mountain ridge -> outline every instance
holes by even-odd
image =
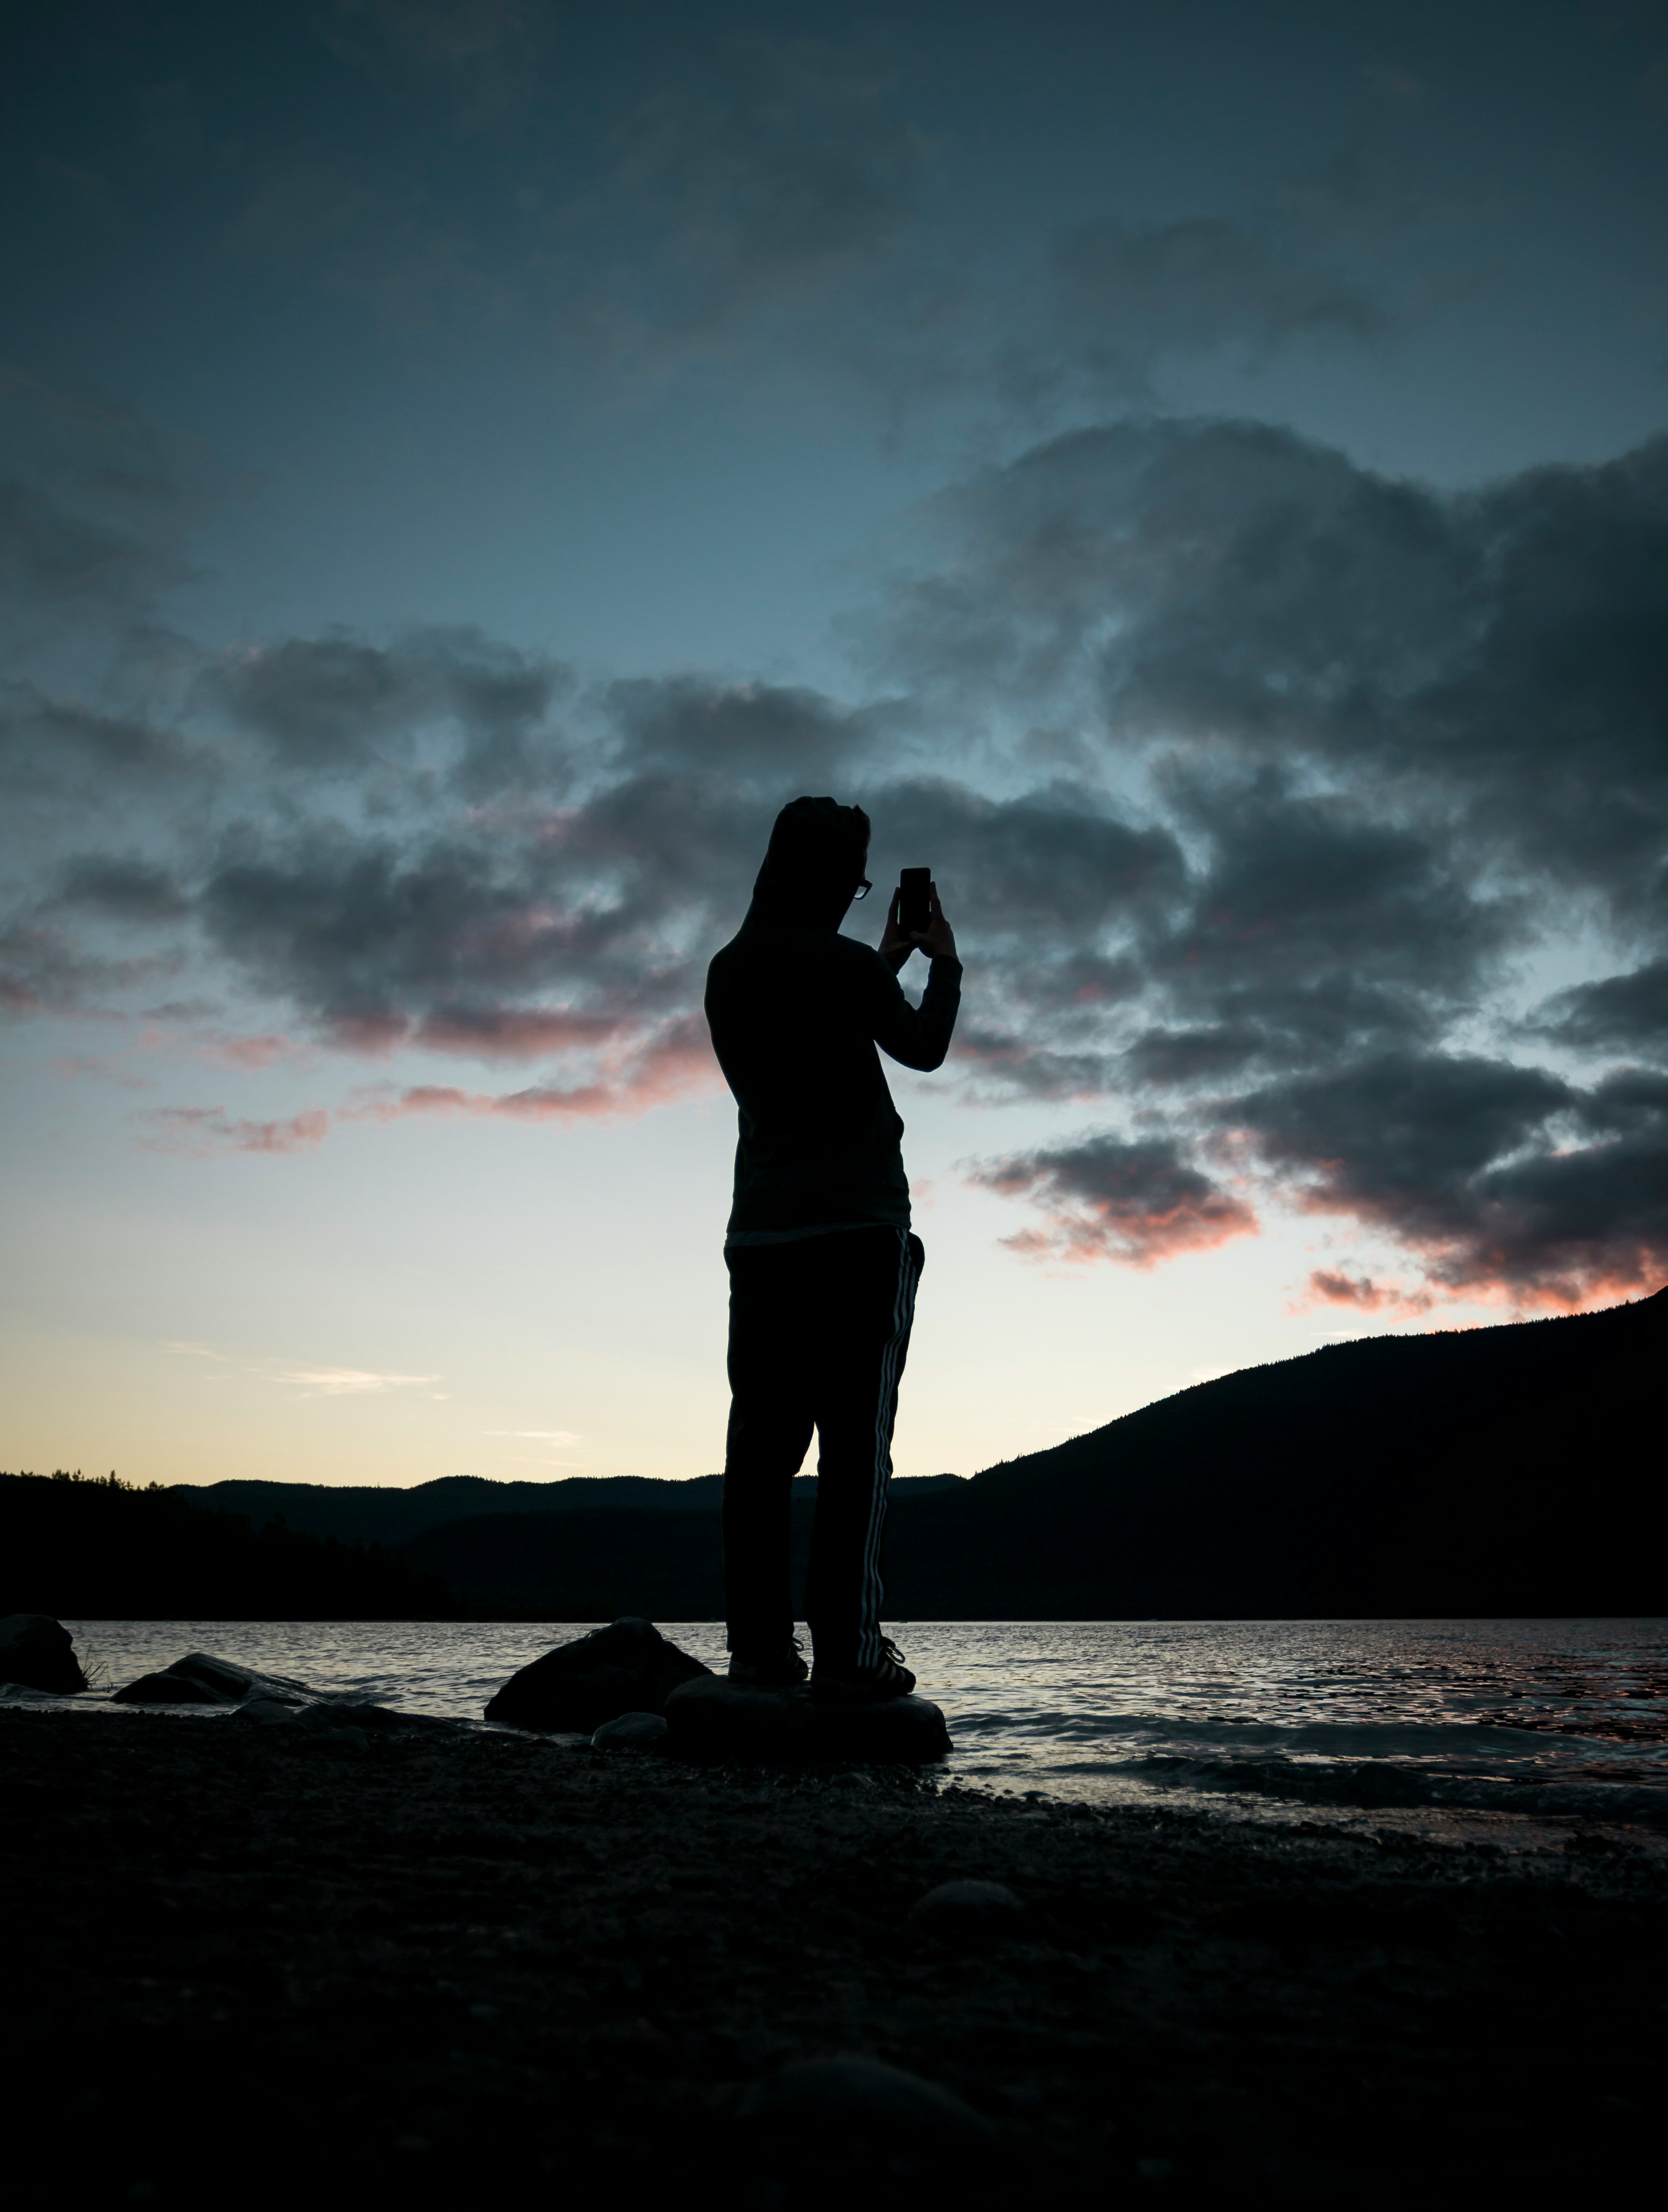
[[[1662,1486],[1653,1474],[1668,1338],[1668,1290],[1596,1312],[1474,1329],[1361,1337],[1194,1384],[1062,1442],[960,1477],[900,1480],[893,1485],[887,1547],[887,1610],[891,1620],[1652,1615],[1668,1612]],[[466,1607],[588,1619],[612,1609],[683,1620],[722,1617],[718,1476],[690,1480],[578,1477],[545,1485],[447,1476],[404,1491],[230,1481],[173,1492],[211,1508],[230,1504],[322,1536],[392,1543],[420,1573],[443,1577]],[[802,1575],[816,1484],[801,1476],[794,1503],[795,1573]]]

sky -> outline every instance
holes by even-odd
[[[1668,5],[1015,3],[565,7],[542,0],[327,0],[223,6],[64,3],[12,16],[0,78],[0,970],[5,1466],[186,1482],[702,1474],[722,1464],[723,1231],[735,1122],[699,1014],[704,963],[738,925],[776,809],[805,792],[867,807],[876,884],[930,865],[967,968],[956,1046],[937,1075],[892,1072],[927,1264],[896,1444],[900,1474],[973,1473],[1218,1374],[1350,1337],[1592,1309],[1659,1287],[1668,1253]],[[879,897],[844,926],[878,937]]]

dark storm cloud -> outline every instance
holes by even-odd
[[[705,775],[779,787],[794,780],[848,775],[885,727],[882,714],[855,712],[808,688],[753,684],[721,684],[699,677],[624,680],[608,686],[604,702],[624,762],[634,766]]]
[[[63,871],[57,902],[125,922],[160,922],[182,919],[190,910],[190,901],[169,872],[140,858],[88,855],[70,861]]]
[[[1288,432],[1257,424],[1150,422],[1107,427],[1054,441],[939,503],[955,558],[898,589],[886,626],[889,665],[962,693],[977,686],[1034,714],[1040,698],[1070,696],[1116,744],[1190,743],[1312,766],[1421,804],[1441,802],[1489,857],[1604,890],[1620,912],[1652,919],[1668,834],[1668,439],[1600,466],[1543,468],[1464,495],[1383,477]]]
[[[578,690],[560,665],[468,630],[284,639],[214,659],[183,649],[170,716],[115,710],[38,682],[11,691],[6,755],[40,820],[70,792],[57,838],[21,848],[4,950],[14,1010],[111,1006],[155,969],[109,957],[111,925],[155,925],[156,963],[184,957],[265,1003],[253,1051],[287,1028],[352,1054],[411,1048],[480,1060],[541,1061],[539,1080],[505,1097],[429,1084],[273,1125],[193,1107],[178,1140],[275,1150],[318,1140],[337,1120],[421,1113],[568,1115],[635,1110],[713,1079],[697,1012],[705,960],[740,921],[776,808],[803,791],[859,799],[875,819],[871,875],[931,865],[971,957],[968,1008],[945,1079],[976,1102],[1081,1103],[1102,1127],[977,1167],[974,1179],[1032,1209],[1018,1251],[1142,1266],[1251,1231],[1263,1198],[1348,1219],[1413,1255],[1424,1287],[1319,1269],[1314,1295],[1408,1313],[1452,1292],[1571,1302],[1644,1282],[1667,1258],[1661,1080],[1636,1066],[1586,1081],[1494,1053],[1548,1036],[1574,1056],[1659,1057],[1668,826],[1668,447],[1596,469],[1540,471],[1461,496],[1383,478],[1286,433],[1246,424],[1153,422],[1056,439],[936,502],[943,560],[895,591],[886,643],[892,692],[860,705],[803,687],[678,674]],[[1628,945],[1625,971],[1561,994],[1513,1030],[1501,993],[1574,899]],[[85,567],[111,653],[126,652],[171,541],[147,564]],[[88,830],[98,801],[122,817],[107,837]]]
[[[559,898],[554,868],[530,876],[521,851],[508,864],[463,839],[437,840],[407,849],[340,830],[332,837],[313,834],[301,847],[234,860],[212,874],[201,896],[202,917],[212,944],[259,985],[347,1040],[375,1045],[399,1041],[417,1018],[456,1001],[460,1014],[482,994],[552,988],[596,957],[606,933],[597,917]]]
[[[1225,1109],[1304,1206],[1385,1228],[1421,1255],[1431,1280],[1453,1290],[1506,1288],[1573,1304],[1653,1284],[1668,1251],[1668,1078],[1640,1071],[1622,1072],[1586,1091],[1543,1070],[1497,1060],[1436,1054],[1385,1056],[1276,1085],[1230,1102]]]
[[[491,805],[444,829],[315,826],[302,839],[243,824],[202,890],[198,909],[213,945],[256,983],[343,1040],[382,1041],[415,1032],[454,1049],[540,1034],[529,994],[554,993],[618,1023],[673,1017],[697,1002],[704,959],[740,920],[776,807],[819,780],[803,774],[803,753],[841,736],[849,718],[808,692],[740,695],[713,686],[648,683],[605,695],[611,730],[624,730],[629,750],[685,755],[691,763],[602,776],[581,799],[506,813]],[[1060,787],[1001,804],[939,779],[842,788],[873,807],[888,872],[919,846],[965,892],[966,923],[997,944],[1027,942],[1033,977],[1047,968],[1062,1005],[1095,1002],[1119,984],[1111,963],[1093,957],[1081,940],[1121,928],[1181,878],[1178,848],[1166,832],[1133,828]],[[992,1032],[980,1048],[983,1065],[1030,1091],[1051,1087],[1080,1096],[1099,1062],[1041,1051],[1037,1036],[1003,1042]],[[770,788],[763,769],[788,751]]]
[[[1103,1133],[1072,1143],[979,1164],[971,1170],[969,1180],[1007,1196],[1026,1195],[1044,1212],[1045,1228],[1020,1231],[1004,1241],[1023,1255],[1077,1260],[1111,1259],[1144,1267],[1256,1231],[1257,1219],[1250,1206],[1195,1166],[1168,1140],[1132,1142]]]
[[[241,824],[200,890],[198,909],[210,945],[256,988],[288,1003],[295,1018],[345,1048],[378,1050],[407,1041],[489,1059],[630,1046],[657,1024],[684,1020],[698,1004],[704,957],[740,920],[777,801],[747,797],[733,779],[651,771],[603,783],[581,803],[480,803],[464,811],[443,805],[399,833],[378,823],[313,824],[302,836]]]
[[[484,793],[512,787],[536,775],[546,789],[562,779],[563,748],[551,720],[554,707],[570,692],[572,678],[563,664],[508,648],[473,629],[413,630],[392,647],[380,647],[344,633],[320,639],[296,639],[227,657],[203,677],[202,688],[206,702],[269,743],[281,759],[299,769],[352,774],[382,752],[407,760],[423,729],[449,724],[461,733],[464,746],[451,771],[463,788]]]
[[[1459,495],[1379,476],[1289,433],[1252,423],[1151,422],[1111,425],[1052,441],[934,504],[944,557],[895,588],[880,635],[886,672],[991,729],[1041,720],[1097,732],[1109,763],[1144,764],[1185,856],[1185,889],[1151,909],[1117,955],[1127,982],[1097,1024],[1014,979],[993,1060],[1011,1079],[1057,1065],[1062,1096],[1075,1087],[1097,1042],[1133,1108],[1172,1118],[1178,1142],[1233,1138],[1279,1189],[1403,1242],[1439,1284],[1557,1302],[1646,1281],[1668,1261],[1659,1198],[1660,1122],[1648,1097],[1623,1128],[1609,1091],[1454,1044],[1498,1018],[1498,991],[1545,933],[1598,906],[1623,941],[1660,942],[1668,899],[1668,441],[1595,467],[1543,468]],[[1659,1056],[1664,1032],[1659,961],[1561,995],[1539,1020],[1565,1047]],[[1050,1213],[1059,1196],[1045,1176],[1005,1184]]]
[[[0,784],[16,798],[72,794],[93,800],[192,784],[213,773],[208,755],[173,728],[157,726],[140,715],[111,713],[44,695],[31,684],[0,688]]]
[[[1649,1060],[1668,1057],[1668,959],[1658,959],[1633,970],[1566,990],[1549,1001],[1535,1026],[1561,1042],[1587,1049],[1620,1051]]]
[[[886,843],[901,852],[916,849],[959,886],[959,908],[981,934],[997,940],[1015,938],[1050,958],[1073,951],[1179,892],[1184,874],[1180,848],[1167,827],[1135,827],[1093,792],[1062,781],[998,802],[948,777],[919,777],[886,786],[880,799]]]
[[[1220,1074],[1236,1061],[1275,1066],[1307,1064],[1364,1048],[1430,1037],[1479,997],[1503,953],[1518,943],[1522,915],[1505,900],[1479,896],[1465,882],[1445,835],[1373,814],[1350,798],[1294,792],[1278,774],[1248,779],[1170,778],[1183,823],[1209,840],[1183,918],[1148,943],[1148,974],[1169,1022],[1134,1042],[1135,1065],[1151,1079],[1187,1081]]]

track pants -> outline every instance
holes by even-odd
[[[728,1370],[732,1393],[723,1491],[723,1535],[729,1650],[750,1654],[781,1647],[794,1632],[789,1567],[792,1483],[817,1429],[819,1487],[805,1607],[819,1658],[837,1666],[880,1661],[881,1554],[894,1418],[924,1252],[918,1239],[904,1230],[874,1227],[823,1235],[774,1246],[731,1249],[726,1255],[730,1279]]]

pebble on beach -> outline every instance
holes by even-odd
[[[604,1752],[644,1751],[658,1748],[670,1735],[668,1723],[663,1715],[648,1712],[627,1712],[600,1726],[590,1738],[593,1748]]]
[[[738,2111],[741,2123],[766,2138],[776,2138],[797,2158],[813,2151],[819,2158],[865,2164],[874,2158],[941,2160],[986,2151],[997,2140],[995,2126],[956,2094],[921,2075],[871,2057],[854,2053],[792,2063],[747,2090]]]
[[[914,1904],[907,1917],[907,1923],[914,1933],[950,1941],[998,1940],[1012,1932],[1023,1914],[1022,1902],[1012,1889],[995,1881],[965,1878],[946,1881],[928,1891]]]

